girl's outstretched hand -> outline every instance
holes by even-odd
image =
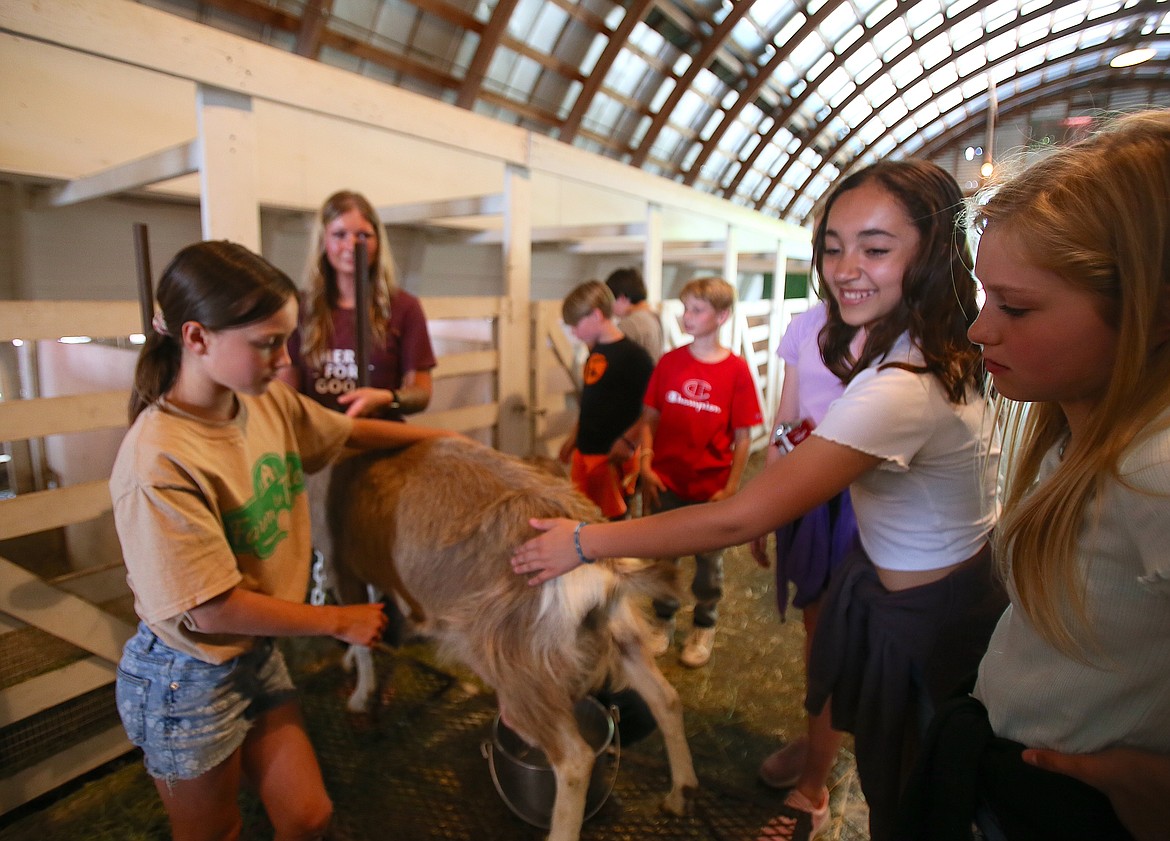
[[[533,587],[576,568],[580,563],[574,543],[574,532],[578,523],[565,519],[544,519],[534,518],[529,521],[531,527],[545,533],[531,539],[514,550],[511,560],[513,570],[516,574],[533,576],[526,582]]]
[[[335,608],[338,612],[337,629],[331,636],[352,645],[370,646],[379,641],[388,621],[380,602],[341,606]]]
[[[393,392],[385,389],[369,387],[361,387],[338,396],[337,400],[340,405],[345,407],[345,413],[351,417],[369,417],[376,416],[384,407],[388,407],[393,401]]]
[[[1023,761],[1041,768],[1073,777],[1098,789],[1108,797],[1122,823],[1140,841],[1153,841],[1166,838],[1167,828],[1170,824],[1170,756],[1127,748],[1110,748],[1094,754],[1066,754],[1050,750],[1028,749],[1023,752]]]

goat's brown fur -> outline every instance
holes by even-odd
[[[645,621],[627,598],[632,590],[658,591],[662,580],[651,565],[625,559],[601,559],[535,589],[511,571],[511,550],[535,533],[528,522],[531,517],[561,517],[598,522],[599,510],[566,481],[475,442],[455,438],[426,441],[401,451],[358,455],[335,466],[327,507],[338,597],[346,602],[363,600],[365,582],[396,595],[422,632],[438,640],[441,655],[461,661],[495,689],[509,726],[545,752],[557,776],[558,792],[550,839],[576,839],[593,755],[576,730],[573,702],[601,686],[608,675],[614,688],[630,685],[646,698],[666,738],[674,786],[665,806],[673,812],[686,811],[686,791],[698,786],[682,729],[681,702],[642,646]]]

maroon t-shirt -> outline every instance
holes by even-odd
[[[384,345],[368,344],[369,386],[391,390],[401,386],[404,373],[408,371],[426,371],[435,367],[436,361],[421,304],[416,297],[399,289],[391,299],[391,312]],[[332,347],[328,348],[319,368],[311,367],[301,353],[301,338],[299,329],[289,340],[289,350],[293,367],[298,373],[298,389],[323,405],[344,412],[337,400],[338,396],[353,390],[357,383],[356,340],[356,309],[334,309],[332,314],[334,331]]]

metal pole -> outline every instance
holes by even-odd
[[[154,332],[153,323],[154,308],[147,224],[142,223],[134,223],[134,243],[135,247],[140,310],[144,335],[149,336]]]
[[[367,254],[367,246],[364,240],[358,239],[354,248],[355,276],[355,350],[357,370],[356,387],[366,387],[369,382],[368,362],[369,358],[368,343],[369,332],[370,292],[369,286],[371,275]]]

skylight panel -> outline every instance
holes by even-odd
[[[904,120],[893,128],[892,135],[897,143],[901,143],[917,133],[918,127],[912,118]]]
[[[599,133],[603,133],[613,130],[625,114],[625,106],[600,91],[591,101],[583,121]]]
[[[1028,21],[1017,28],[1017,41],[1019,45],[1024,46],[1042,40],[1048,36],[1049,30],[1047,22],[1041,19]]]
[[[525,39],[529,44],[545,54],[551,53],[566,24],[569,19],[567,14],[558,6],[552,3],[542,3],[540,11],[530,32]]]
[[[840,89],[829,101],[829,105],[835,109],[839,106],[857,90],[857,86],[851,80],[847,80],[845,84]]]
[[[901,16],[911,32],[916,32],[928,21],[938,13],[938,0],[921,0],[917,2],[906,4]]]
[[[764,178],[763,174],[754,168],[750,168],[744,173],[736,192],[746,196],[754,196],[761,189]],[[734,176],[734,172],[729,174]]]
[[[834,56],[832,52],[827,51],[822,53],[820,57],[817,61],[807,72],[806,77],[810,80],[818,78],[834,61]]]
[[[985,52],[989,62],[994,62],[1013,51],[1016,47],[1014,31],[1009,30],[987,41],[985,48]]]
[[[937,119],[939,115],[937,104],[932,100],[925,103],[915,114],[915,120],[921,126],[927,126]]]
[[[834,43],[834,50],[839,56],[847,50],[856,42],[865,35],[865,29],[858,24],[854,26]]]
[[[902,99],[910,109],[915,109],[921,105],[933,96],[933,92],[927,79],[922,79],[910,87],[902,92]]]
[[[658,55],[662,51],[665,41],[659,32],[648,26],[643,22],[638,22],[631,32],[629,42],[648,55]]]
[[[619,52],[605,80],[605,85],[617,93],[632,98],[644,78],[651,72],[650,67],[641,57],[630,51],[624,49]]]
[[[870,40],[878,54],[883,57],[890,55],[897,45],[908,38],[908,32],[904,22],[898,18],[894,18],[886,25],[872,34]]]
[[[917,54],[923,68],[929,69],[950,60],[953,54],[952,48],[947,32],[941,32],[918,48]]]
[[[857,125],[867,118],[873,111],[872,106],[867,102],[865,98],[860,96],[855,98],[841,111],[841,117],[844,122],[849,125]]]
[[[970,100],[980,95],[986,95],[988,88],[988,82],[985,74],[981,74],[973,78],[965,80],[959,87],[965,100]]]
[[[722,112],[714,109],[699,132],[699,138],[704,142],[708,141],[712,135],[715,129],[721,121],[722,117]]]
[[[880,65],[880,59],[870,44],[866,43],[862,45],[844,61],[844,67],[853,78],[870,75],[872,69]]]
[[[783,47],[800,31],[807,19],[802,13],[796,12],[777,33],[773,41],[777,44]]]
[[[822,23],[819,28],[820,32],[827,43],[834,44],[850,30],[856,26],[857,20],[852,8],[847,2],[838,6]]]
[[[1063,6],[1059,5],[1053,10],[1051,29],[1051,33],[1058,33],[1075,26],[1085,20],[1090,5],[1085,2],[1075,2]]]
[[[726,90],[725,82],[706,68],[702,68],[695,77],[691,89],[700,94],[716,99],[721,98]]]
[[[680,99],[670,115],[669,122],[675,125],[688,127],[694,125],[705,104],[704,100],[692,90],[688,89]]]
[[[882,75],[873,79],[871,83],[867,85],[863,92],[866,99],[872,104],[877,104],[885,101],[896,93],[896,87],[888,75]]]
[[[879,117],[886,126],[891,126],[903,118],[907,115],[908,110],[904,102],[900,99],[894,99],[884,108],[879,112]]]
[[[817,60],[823,56],[825,49],[824,43],[816,32],[811,32],[792,51],[788,59],[796,68],[810,68]]]
[[[1019,8],[1016,0],[997,0],[983,11],[983,27],[988,32],[992,32],[1000,27],[1008,25],[1019,16]]]
[[[875,158],[879,159],[887,156],[894,148],[895,142],[891,136],[887,135],[872,146],[872,152]]]
[[[532,30],[544,4],[538,0],[518,0],[514,10],[507,20],[507,29],[508,33],[519,40],[527,40],[528,33]]]
[[[950,36],[953,50],[957,52],[980,39],[984,34],[979,16],[975,15],[955,24],[950,30]]]
[[[904,87],[921,77],[923,71],[916,55],[911,54],[889,69],[889,76],[900,89]]]
[[[953,18],[957,17],[977,2],[979,0],[956,0],[958,1],[946,5],[945,13],[948,18]],[[1051,0],[1038,0],[1042,3],[1047,3]]]
[[[962,96],[961,91],[957,88],[952,88],[942,92],[936,96],[936,103],[941,112],[944,113],[958,106],[962,101]]]
[[[1046,56],[1045,51],[1042,47],[1026,51],[1016,58],[1015,64],[1018,72],[1030,69],[1039,65],[1044,62]]]
[[[763,41],[757,26],[745,18],[741,18],[734,26],[729,39],[751,54],[755,54],[762,49]]]
[[[649,104],[650,111],[656,113],[661,110],[665,102],[673,91],[676,83],[674,79],[670,77],[665,77]]]
[[[881,21],[891,14],[896,14],[898,9],[897,0],[886,0],[875,7],[864,19],[864,24],[867,29],[872,29]]]
[[[1118,2],[1113,3],[1101,4],[1090,4],[1087,13],[1087,18],[1091,20],[1110,14],[1122,8],[1123,4]]]
[[[944,18],[942,14],[936,14],[923,24],[912,29],[912,36],[917,39],[924,37],[932,32],[944,23]]]
[[[985,63],[985,56],[980,50],[971,50],[966,53],[958,56],[954,62],[958,75],[963,76],[968,76],[984,67]]]

